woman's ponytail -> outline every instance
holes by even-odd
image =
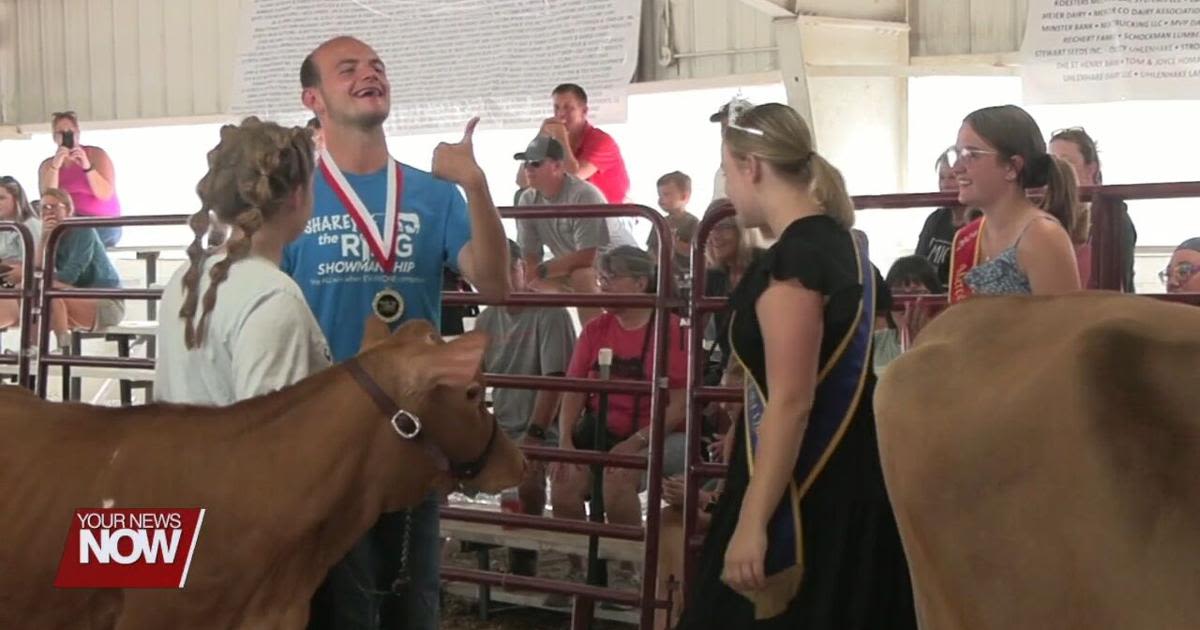
[[[1076,243],[1080,244],[1076,237],[1082,232],[1086,236],[1088,225],[1081,225],[1080,208],[1076,180],[1071,165],[1046,153],[1047,160],[1044,165],[1034,165],[1045,167],[1045,190],[1040,207],[1049,214],[1055,217]],[[1082,240],[1086,242],[1086,237]]]
[[[810,192],[823,209],[823,213],[829,216],[845,229],[849,229],[853,226],[855,218],[855,209],[852,201],[848,194],[844,179],[839,170],[818,153],[812,152],[809,158],[809,169],[812,177],[809,184]]]

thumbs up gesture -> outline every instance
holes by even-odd
[[[444,142],[438,144],[433,153],[432,166],[432,174],[437,177],[460,185],[466,188],[485,184],[484,173],[476,161],[473,151],[473,134],[479,121],[479,117],[473,117],[467,124],[462,139],[458,142],[453,144]]]

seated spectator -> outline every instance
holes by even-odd
[[[875,328],[873,335],[873,373],[878,377],[882,375],[890,362],[899,356],[903,350],[903,341],[900,328],[893,313],[894,301],[887,282],[883,278],[878,269],[872,265],[876,278]],[[927,259],[917,257],[927,264]]]
[[[36,248],[41,239],[42,223],[36,211],[28,200],[23,188],[17,180],[10,176],[1,176],[0,181],[0,220],[18,222],[26,226],[30,231]],[[8,264],[13,261],[20,262],[24,260],[23,241],[15,231],[0,231],[0,263]]]
[[[917,247],[914,253],[925,258],[934,265],[941,284],[948,283],[950,271],[950,253],[955,233],[973,218],[965,206],[956,204],[952,206],[937,209],[928,216],[919,235]],[[935,166],[938,177],[938,187],[940,192],[957,192],[959,188],[958,181],[950,166],[949,153],[954,150],[951,148],[938,157]]]
[[[680,288],[687,286],[690,273],[691,243],[699,222],[697,217],[688,212],[687,205],[691,196],[691,178],[682,172],[674,171],[659,178],[657,185],[659,206],[666,214],[667,223],[671,229],[671,234],[668,238],[673,247],[672,273],[675,280],[676,295],[681,295]],[[648,236],[646,244],[647,250],[657,261],[658,253],[658,236],[652,231]]]
[[[517,220],[518,238],[528,272],[535,277],[529,283],[529,288],[536,291],[593,293],[597,291],[596,278],[593,266],[598,248],[614,245],[632,245],[636,242],[620,221],[613,219],[562,216],[544,219],[521,219]],[[594,186],[567,172],[563,166],[564,148],[556,139],[540,135],[522,152],[515,155],[515,159],[521,161],[529,181],[529,188],[522,193],[517,206],[602,205],[606,203],[601,192]],[[599,314],[599,309],[579,308],[580,320],[585,323]],[[552,259],[543,261],[543,248],[549,248]]]
[[[717,223],[709,233],[705,247],[706,266],[705,297],[728,297],[740,281],[743,274],[752,262],[764,254],[766,250],[757,246],[756,240],[750,230],[742,229],[732,214]],[[709,350],[704,379],[706,385],[713,386],[719,384],[732,353],[729,343],[728,330],[730,314],[727,309],[715,314],[705,325],[705,345]],[[705,211],[705,219],[724,209],[732,210],[732,204],[728,199],[722,198],[713,201]]]
[[[479,313],[478,305],[449,305],[443,304],[440,311],[440,317],[441,323],[440,332],[443,337],[452,337],[461,335],[466,331],[464,319],[477,317]],[[474,293],[474,289],[462,274],[445,267],[443,270],[442,291]]]
[[[1103,178],[1097,143],[1081,126],[1057,131],[1052,134],[1048,147],[1049,152],[1071,166],[1078,185],[1082,187],[1103,185]],[[1134,254],[1137,238],[1136,228],[1128,214],[1128,208],[1123,200],[1109,201],[1113,206],[1112,210],[1122,215],[1121,246],[1124,291],[1134,292]],[[1083,222],[1087,227],[1086,231],[1072,230],[1072,240],[1084,244],[1077,246],[1081,271],[1087,267],[1086,277],[1081,273],[1082,288],[1097,288],[1091,279],[1090,211]],[[1085,212],[1091,204],[1085,204]]]
[[[483,309],[474,328],[486,332],[491,340],[485,359],[485,371],[489,373],[534,376],[564,376],[577,338],[566,308],[534,308],[497,306]],[[493,410],[500,427],[514,440],[522,444],[539,446],[558,443],[558,433],[555,421],[561,394],[555,391],[508,388],[497,388],[493,394]],[[529,474],[517,490],[523,513],[541,516],[544,510],[546,495],[545,467],[541,461],[531,461]],[[527,291],[525,267],[519,246],[510,239],[510,286],[514,292]],[[537,563],[536,551],[510,550],[510,567],[512,574],[535,576]]]
[[[886,281],[889,327],[898,330],[898,342],[900,350],[907,349],[915,337],[931,318],[931,313],[929,307],[907,303],[900,315],[895,317],[890,307],[893,295],[907,295],[940,294],[945,291],[937,276],[937,272],[931,262],[922,256],[912,255],[897,259],[889,270]],[[881,358],[877,347],[876,361],[877,375],[887,363],[882,366],[877,362]],[[879,303],[885,302],[884,291],[880,291]]]
[[[934,266],[927,258],[917,255],[900,257],[894,261],[886,277],[886,282],[889,290],[894,294],[901,295],[924,294],[942,294],[944,290]]]
[[[119,276],[108,256],[95,228],[71,228],[66,231],[59,241],[55,253],[54,286],[60,288],[118,288],[120,284]],[[62,348],[67,342],[67,333],[71,330],[94,330],[118,324],[124,318],[124,300],[84,298],[53,299],[50,304],[50,326]],[[64,219],[75,216],[71,196],[61,189],[50,189],[43,192],[41,203],[43,230],[39,252],[44,246],[47,238]],[[19,320],[18,303],[14,300],[2,300],[0,304],[0,327],[14,326]],[[23,266],[20,262],[11,262],[4,277],[13,286],[21,286]]]
[[[585,325],[571,358],[566,376],[576,378],[597,378],[599,373],[598,357],[602,347],[613,351],[611,374],[614,379],[651,380],[652,342],[655,311],[643,308],[610,308]],[[686,405],[685,384],[687,371],[686,354],[679,317],[670,314],[667,364],[669,388],[664,428],[668,433],[664,451],[664,477],[682,473],[684,450],[683,423]],[[650,395],[608,395],[607,419],[603,431],[606,443],[603,448],[613,453],[644,454],[649,446]],[[620,246],[602,255],[596,265],[602,291],[616,293],[651,293],[655,291],[655,264],[647,253],[634,246]],[[594,441],[599,409],[599,395],[568,392],[563,395],[559,421],[559,447],[568,450],[598,448]],[[554,518],[585,519],[584,501],[591,491],[590,467],[557,462],[552,468],[551,490]],[[638,490],[641,471],[611,468],[605,471],[603,500],[609,523],[639,525],[642,521]],[[618,581],[636,582],[636,573],[626,565],[617,572]],[[571,557],[572,578],[583,574],[579,558]]]
[[[1160,278],[1166,286],[1168,293],[1200,293],[1200,237],[1196,237],[1187,240],[1180,244],[1173,253],[1166,269],[1160,273]]]
[[[58,148],[53,156],[43,161],[39,168],[39,189],[44,191],[50,189],[61,189],[72,198],[77,216],[98,217],[115,217],[121,215],[121,207],[116,193],[114,166],[107,153],[99,147],[82,145],[80,141],[80,130],[77,116],[73,111],[54,113],[52,119],[53,136]],[[115,246],[119,240],[122,232],[120,227],[96,228],[103,244],[107,247]]]

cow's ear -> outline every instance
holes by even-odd
[[[471,331],[438,348],[435,352],[436,356],[430,371],[435,385],[443,385],[453,387],[468,387],[477,380],[483,361],[488,342],[488,336],[480,331]]]
[[[390,332],[387,324],[373,315],[368,317],[364,325],[360,353],[365,351],[381,343],[389,338]]]
[[[437,332],[429,321],[425,320],[410,320],[405,322],[395,331],[394,335],[399,339],[405,342],[414,341],[429,341],[432,336],[432,344],[437,342]]]

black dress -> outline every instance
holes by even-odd
[[[867,381],[857,409],[831,457],[801,501],[804,571],[799,592],[780,616],[755,622],[752,604],[720,581],[725,550],[733,534],[749,479],[743,418],[739,423],[724,492],[714,512],[685,611],[677,628],[689,630],[737,628],[807,630],[904,630],[916,627],[909,574],[894,518],[886,495],[878,452],[872,405],[875,380],[868,368]],[[855,319],[862,292],[851,235],[826,216],[810,216],[792,222],[766,256],[751,266],[730,299],[735,314],[730,333],[733,349],[768,397],[763,338],[754,307],[773,279],[794,279],[827,297],[819,364],[823,368]]]

